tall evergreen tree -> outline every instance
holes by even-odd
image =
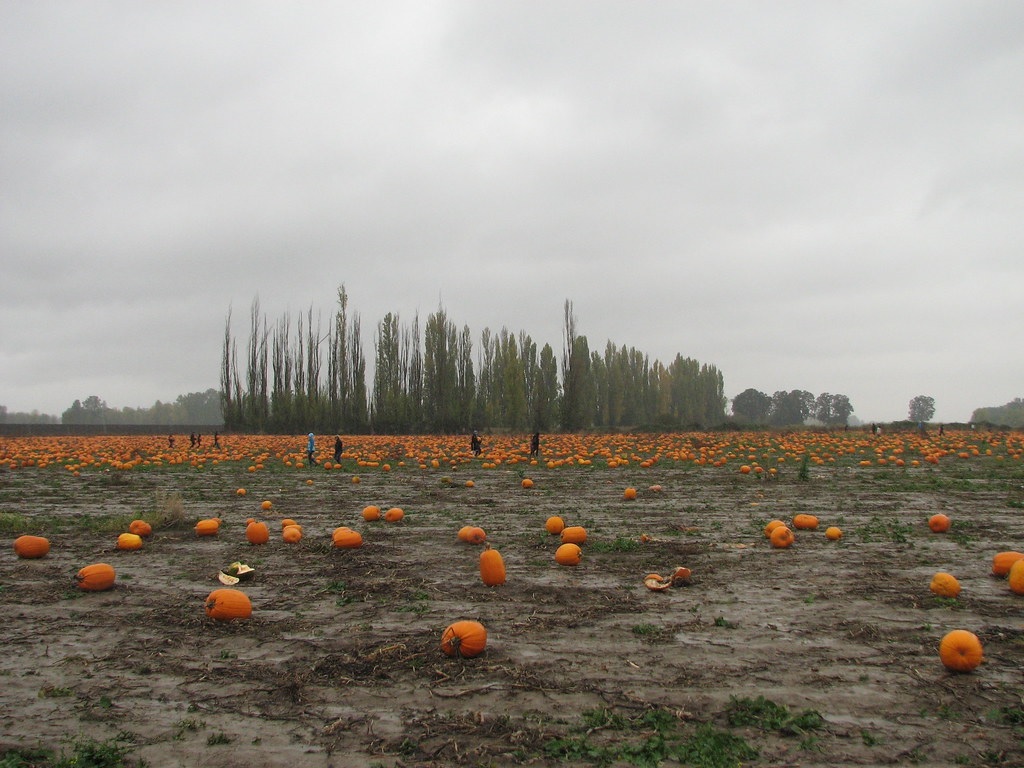
[[[428,316],[425,329],[424,382],[424,409],[427,427],[431,432],[449,433],[459,429],[458,374],[458,344],[455,326],[448,318],[444,309],[440,306],[436,312]]]
[[[456,371],[456,396],[457,410],[456,429],[467,432],[471,427],[476,396],[476,384],[472,359],[472,344],[471,333],[468,325],[464,325],[458,339]]]

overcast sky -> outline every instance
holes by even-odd
[[[342,282],[365,329],[364,355],[372,362],[374,330],[387,312],[423,322],[439,305],[478,342],[482,329],[523,331],[560,352],[566,298],[593,351],[611,340],[668,363],[678,354],[718,366],[729,398],[746,389],[846,393],[861,421],[903,419],[915,394],[935,397],[937,421],[966,421],[975,407],[1004,404],[1024,392],[1024,2],[961,1],[543,2],[63,2],[0,0],[0,403],[10,410],[61,414],[75,400],[97,394],[112,407],[141,407],[219,385],[220,348],[229,307],[241,347],[247,339],[249,306],[256,296],[271,321],[312,308],[328,321]]]

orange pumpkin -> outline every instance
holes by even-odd
[[[374,505],[369,505],[364,508],[362,512],[362,516],[365,521],[375,521],[380,519],[381,515],[381,511],[379,507]]]
[[[816,530],[820,522],[816,516],[808,514],[797,514],[793,519],[793,527],[799,530]]]
[[[842,532],[840,528],[833,526],[827,528],[825,532],[826,538],[831,541],[836,541],[842,538]]]
[[[209,594],[204,603],[205,612],[208,617],[220,621],[228,621],[249,618],[252,613],[252,605],[247,595],[239,590],[228,588],[216,589]]]
[[[296,521],[290,518],[284,518],[281,523],[282,530],[289,526],[297,525]]]
[[[939,533],[945,533],[950,529],[951,523],[950,518],[944,514],[939,513],[931,516],[928,521],[929,528],[934,532]]]
[[[764,529],[764,534],[766,538],[770,538],[771,534],[777,527],[781,526],[785,526],[784,521],[778,519],[774,519],[767,524]]]
[[[940,643],[939,650],[940,659],[944,666],[951,671],[958,672],[969,672],[978,667],[983,660],[983,648],[978,636],[966,630],[953,630],[943,637]]]
[[[400,508],[394,507],[387,510],[384,514],[384,520],[387,522],[400,522],[404,517],[404,511]]]
[[[201,520],[196,524],[194,529],[196,534],[200,536],[212,536],[217,534],[219,530],[220,520],[216,518],[207,519]]]
[[[344,526],[335,529],[332,534],[332,543],[335,548],[360,548],[363,544],[363,539],[360,533]]]
[[[473,526],[463,526],[458,533],[459,540],[473,544],[482,544],[486,539],[486,532],[481,527]]]
[[[450,657],[471,658],[479,655],[486,649],[487,635],[486,629],[480,622],[469,620],[463,620],[452,623],[443,631],[440,646],[442,651]]]
[[[251,545],[261,545],[265,544],[269,541],[270,535],[269,528],[265,522],[254,522],[246,526],[246,538]]]
[[[116,575],[115,570],[111,565],[104,563],[98,563],[85,566],[79,570],[76,576],[76,586],[85,591],[104,591],[114,586]]]
[[[624,492],[623,496],[625,500],[635,500],[637,497],[637,489],[632,487],[627,487]]]
[[[1016,594],[1024,595],[1024,560],[1018,560],[1012,564],[1008,574],[1008,579],[1010,590]]]
[[[297,525],[291,525],[284,528],[282,532],[282,538],[285,543],[298,543],[301,541],[303,534],[301,527]]]
[[[1013,551],[1007,551],[996,554],[993,559],[992,574],[998,576],[1007,576],[1012,566],[1016,561],[1024,559],[1024,553]]]
[[[524,478],[521,482],[521,487],[525,489],[530,489],[534,487],[534,481],[529,478]]]
[[[555,559],[558,564],[569,566],[576,566],[581,562],[582,556],[582,550],[576,543],[564,543],[557,548],[555,555]]]
[[[663,579],[658,573],[650,573],[645,576],[643,580],[644,584],[649,590],[656,591],[667,591],[672,585],[672,579]]]
[[[545,527],[548,533],[552,535],[559,535],[565,527],[565,524],[562,518],[558,516],[553,516],[546,519]]]
[[[793,532],[787,526],[783,525],[775,528],[772,532],[770,538],[771,545],[775,548],[787,548],[792,545],[795,539]]]
[[[582,544],[586,542],[587,536],[585,528],[581,526],[570,526],[564,528],[561,532],[561,539],[562,543]]]
[[[141,537],[148,537],[153,533],[152,525],[145,521],[140,519],[136,519],[129,524],[128,531]]]
[[[934,575],[930,584],[930,590],[938,596],[950,598],[955,598],[960,594],[961,588],[959,581],[953,575],[943,572],[939,572]]]
[[[141,536],[133,533],[123,533],[118,536],[116,547],[119,549],[124,550],[137,550],[142,548],[143,544]]]
[[[506,569],[503,559],[498,550],[494,549],[487,545],[485,549],[481,552],[479,560],[479,566],[481,578],[484,584],[488,586],[496,586],[504,584],[506,580]]]
[[[47,538],[41,536],[27,535],[22,535],[15,539],[13,546],[14,550],[18,557],[32,559],[44,557],[50,551],[50,544]]]

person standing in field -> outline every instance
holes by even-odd
[[[535,432],[532,436],[531,440],[530,449],[530,455],[535,457],[539,457],[540,447],[540,432]]]
[[[334,462],[339,465],[341,461],[341,455],[343,451],[343,444],[342,440],[339,435],[336,435],[334,446]]]
[[[308,433],[307,450],[307,458],[310,465],[317,463],[315,457],[315,437],[313,432]]]

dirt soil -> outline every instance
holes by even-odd
[[[757,752],[745,765],[1024,765],[1024,600],[989,573],[994,552],[1024,548],[1020,468],[992,473],[979,461],[913,469],[817,467],[804,482],[792,471],[770,481],[717,468],[671,465],[527,470],[537,485],[526,491],[519,468],[361,471],[286,470],[249,474],[243,464],[73,475],[61,470],[0,470],[0,514],[68,522],[48,531],[52,552],[40,560],[18,560],[8,542],[0,552],[0,753],[41,747],[59,751],[78,739],[123,740],[131,762],[155,766],[239,766],[658,765],[657,739],[678,745],[699,733],[733,734]],[[221,568],[238,559],[256,568],[256,579],[242,586],[255,607],[248,621],[218,624],[202,608]],[[157,530],[139,552],[117,551],[116,532],[92,528],[90,518],[163,516],[180,503],[186,523]],[[778,728],[731,722],[728,713],[760,696],[796,714],[812,709],[824,718],[819,727]],[[937,659],[939,638],[955,628],[969,629],[984,642],[986,662],[971,674],[949,674]],[[438,650],[443,627],[463,618],[480,620],[490,633],[486,653],[470,660],[450,659]],[[466,523],[483,526],[508,567],[507,584],[489,589],[478,576],[479,547],[457,541],[455,532]],[[557,539],[543,530],[550,514],[588,529],[582,564],[572,569],[553,562]],[[243,535],[247,517],[298,520],[306,533],[301,543],[250,546]],[[766,521],[802,512],[820,517],[819,531],[798,533],[793,548],[773,551],[761,532]],[[97,560],[115,565],[118,583],[110,592],[83,593],[72,586],[71,574]],[[670,573],[679,564],[693,569],[691,585],[657,593],[643,587],[645,573]],[[964,588],[957,600],[937,598],[927,586],[940,569],[956,574]],[[363,522],[360,512],[368,504],[405,509],[402,523]],[[361,550],[334,550],[329,534],[343,524],[364,534]],[[221,534],[199,539],[191,529],[196,519],[221,516]],[[940,511],[956,521],[951,534],[931,533],[925,520]],[[825,525],[842,527],[842,541],[825,540]],[[634,502],[622,498],[628,485],[640,490]]]

